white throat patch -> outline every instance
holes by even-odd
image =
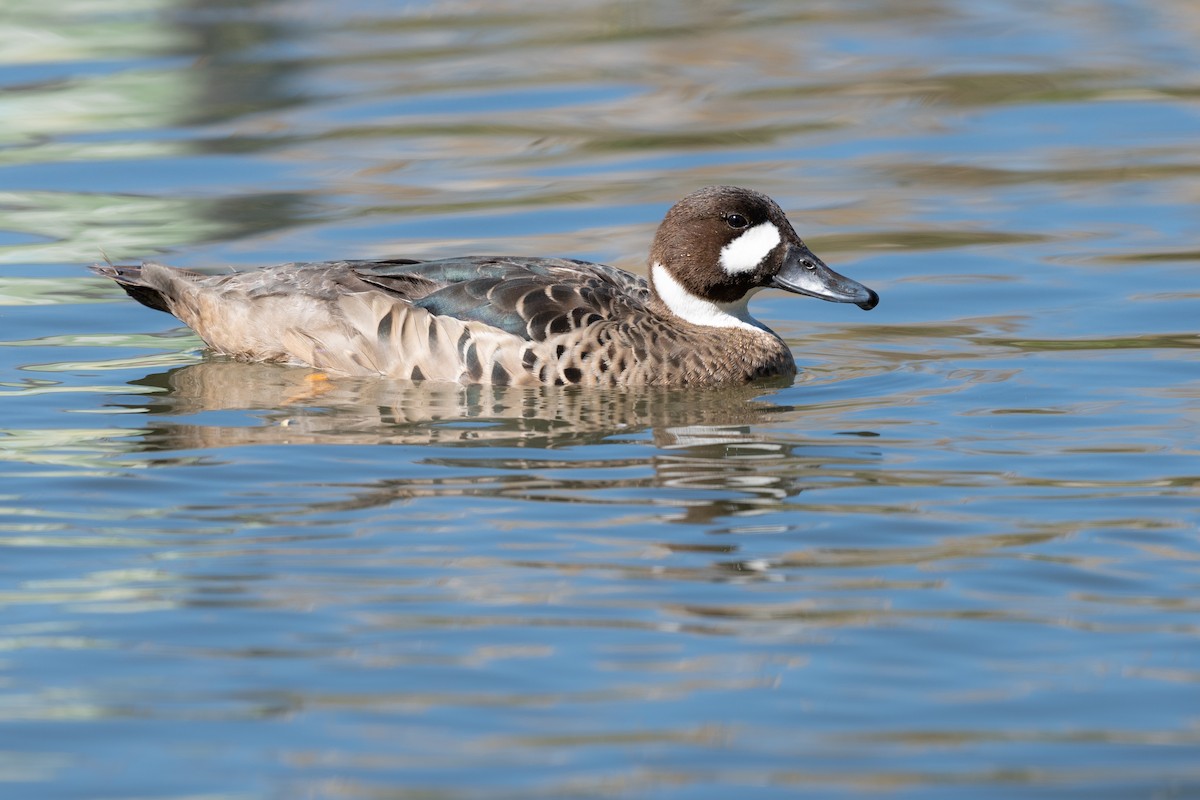
[[[765,328],[748,313],[748,301],[759,289],[753,289],[737,302],[725,304],[703,299],[692,294],[675,279],[665,267],[655,262],[650,269],[655,289],[658,295],[671,311],[681,318],[695,325],[728,328],[740,328],[762,332]]]
[[[720,254],[720,265],[726,273],[732,275],[753,270],[758,267],[770,253],[781,241],[780,231],[774,224],[768,221],[748,229],[723,247]]]

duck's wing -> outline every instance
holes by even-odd
[[[529,341],[543,341],[606,319],[617,319],[627,314],[644,311],[651,295],[645,279],[609,266],[568,259],[540,258],[467,257],[420,262],[355,262],[350,266],[358,277],[440,317],[479,322]]]

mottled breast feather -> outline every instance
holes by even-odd
[[[529,341],[542,342],[606,319],[644,312],[651,296],[647,281],[611,267],[568,259],[540,258],[519,259],[469,257],[415,263],[375,262],[354,265],[354,272],[365,281],[399,295],[415,306],[438,316],[480,322]]]

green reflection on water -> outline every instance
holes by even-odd
[[[169,198],[145,196],[88,194],[31,191],[27,192],[0,192],[0,228],[38,235],[52,240],[46,243],[0,246],[0,264],[40,262],[97,262],[107,258],[117,260],[140,257],[190,242],[231,239],[288,226],[307,214],[310,202],[298,193],[253,193],[223,198]]]
[[[180,6],[169,0],[74,2],[47,4],[19,0],[5,5],[5,17],[0,23],[0,65],[123,63],[124,69],[75,69],[65,77],[35,77],[0,94],[0,162],[0,167],[160,161],[169,174],[174,160],[195,159],[211,152],[243,152],[267,145],[257,138],[142,136],[142,131],[172,131],[174,127],[230,118],[249,110],[292,102],[284,87],[289,65],[275,62],[163,62],[148,68],[129,60],[202,51],[210,56],[252,47],[270,38],[273,25],[249,20],[225,20],[193,25],[178,25],[172,16]],[[0,192],[0,230],[41,238],[43,242],[0,246],[0,264],[95,261],[145,256],[185,244],[227,240],[288,226],[308,215],[310,206],[301,194],[272,191],[219,191],[208,196],[187,196],[167,180],[161,197],[72,184],[68,190],[7,188]]]
[[[129,448],[119,440],[136,432],[118,428],[75,428],[60,427],[51,429],[0,429],[0,460],[35,466],[69,467],[97,470],[96,474],[111,474],[120,468],[135,468],[139,466],[134,460],[113,459]],[[7,476],[38,474],[27,470],[13,470],[10,465],[5,471]],[[84,520],[94,512],[82,510],[73,515]],[[95,392],[101,387],[86,387],[86,391]],[[52,514],[59,518],[64,512],[57,510]]]
[[[843,94],[858,97],[870,96],[890,98],[909,97],[925,103],[953,106],[993,106],[1007,104],[1052,103],[1076,102],[1103,98],[1112,92],[1111,84],[1134,77],[1135,73],[1101,69],[994,73],[972,71],[955,74],[931,76],[920,70],[897,70],[890,75],[873,75],[870,80],[847,83],[814,82],[796,86],[785,86],[751,90],[745,96],[756,99],[782,99],[798,97],[829,97]]]
[[[98,280],[80,280],[67,283],[59,279],[0,277],[0,306],[30,306],[95,303],[104,302],[111,299],[111,291]]]
[[[1113,165],[1103,162],[1095,150],[1081,149],[1060,154],[1056,160],[1058,164],[1075,162],[1075,166],[1039,167],[1022,169],[968,165],[926,164],[910,164],[888,167],[884,171],[898,179],[938,185],[977,187],[1016,185],[1035,183],[1094,184],[1110,185],[1128,182],[1168,180],[1200,174],[1200,166],[1190,162],[1191,153],[1181,149],[1172,163],[1140,163]]]
[[[898,230],[857,233],[823,235],[805,238],[816,249],[831,252],[850,252],[889,249],[904,251],[919,251],[992,245],[1023,244],[1045,241],[1051,237],[1039,234],[978,230]]]
[[[1104,337],[1077,339],[1033,339],[981,338],[976,340],[983,344],[1016,348],[1029,351],[1063,351],[1149,349],[1200,349],[1200,334],[1172,334],[1152,335],[1148,334],[1128,337]]]
[[[163,347],[165,343],[183,339],[198,341],[193,333],[185,328],[178,328],[171,331],[149,334],[130,333],[118,334],[62,334],[23,340],[0,341],[0,346],[9,347],[111,347],[150,348]],[[87,282],[106,284],[111,282],[98,280]],[[104,286],[106,293],[112,287]]]
[[[101,130],[141,129],[170,123],[188,113],[199,100],[197,87],[189,84],[180,72],[168,71],[146,72],[125,71],[114,74],[76,79],[65,85],[57,83],[0,95],[0,118],[6,119],[0,143],[19,142],[51,134],[61,135]],[[150,146],[149,151],[161,150],[161,146]]]

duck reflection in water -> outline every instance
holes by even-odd
[[[789,433],[773,439],[768,424],[795,409],[770,402],[770,397],[793,382],[789,379],[698,391],[673,388],[581,389],[577,387],[506,387],[335,377],[310,369],[213,358],[146,377],[133,384],[158,391],[136,395],[136,407],[149,416],[137,441],[139,450],[159,453],[235,447],[321,444],[435,446],[441,451],[417,457],[422,464],[503,471],[467,481],[461,477],[385,479],[355,489],[353,498],[335,505],[360,507],[386,505],[400,498],[422,496],[485,495],[562,502],[612,491],[636,492],[662,486],[697,491],[695,502],[674,500],[686,521],[699,522],[773,508],[802,490],[805,475],[833,460],[827,441],[807,454],[808,444]],[[251,422],[203,424],[189,418],[213,411],[246,411]],[[582,447],[606,447],[592,458],[580,457]],[[514,458],[512,447],[547,452]],[[605,476],[571,477],[600,468]],[[554,451],[574,450],[570,458],[555,458]],[[461,448],[461,456],[448,456],[444,448]],[[654,447],[643,446],[648,433]],[[660,502],[648,494],[647,504]]]

